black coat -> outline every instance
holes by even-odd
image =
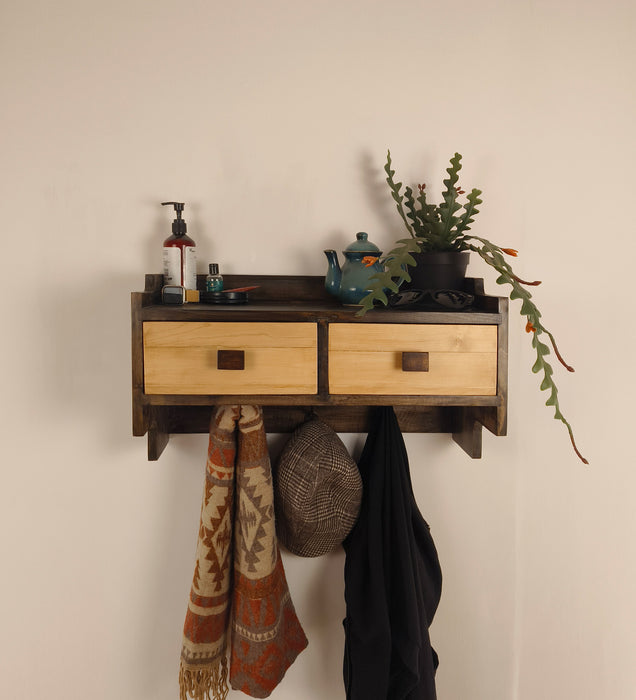
[[[428,629],[440,599],[442,577],[437,553],[428,526],[419,511],[413,493],[406,450],[394,410],[386,407],[377,409],[375,426],[368,435],[359,463],[364,489],[359,519],[345,542],[345,599],[346,603],[344,676],[347,700],[436,700],[435,675],[437,656],[430,644]]]

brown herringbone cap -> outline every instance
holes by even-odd
[[[319,419],[311,419],[297,429],[283,449],[275,473],[275,492],[276,528],[279,539],[291,553],[306,557],[320,556],[337,548],[353,528],[358,516],[362,495],[362,482],[356,463],[348,453],[342,441],[333,429]]]

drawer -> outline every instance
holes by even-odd
[[[452,324],[436,325],[392,324],[342,324],[329,324],[329,390],[331,394],[404,395],[495,395],[497,390],[497,326]]]
[[[313,323],[238,322],[161,322],[143,322],[144,390],[146,394],[268,394],[273,395],[317,393],[317,325]],[[224,364],[222,352],[221,366],[231,368],[219,368],[219,351],[239,351],[229,354],[229,362]]]

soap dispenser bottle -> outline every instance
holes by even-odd
[[[163,242],[163,263],[164,285],[178,285],[190,289],[196,289],[196,243],[186,234],[187,226],[181,216],[185,203],[171,202],[162,202],[162,205],[172,205],[176,213],[176,217],[172,224],[172,235]]]

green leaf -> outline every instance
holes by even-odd
[[[456,200],[458,195],[456,187],[459,178],[458,174],[461,167],[461,160],[462,156],[458,153],[456,153],[450,160],[451,165],[447,170],[449,177],[443,181],[446,188],[443,193],[443,201],[438,208],[441,227],[439,233],[442,244],[441,249],[447,249],[454,238],[459,232],[457,228],[460,221],[459,217],[453,215],[463,207]]]
[[[536,347],[538,354],[542,355],[546,355],[550,354],[550,350],[548,346],[543,343],[539,341],[537,341]]]
[[[535,307],[527,298],[523,301],[520,312],[521,314],[529,317],[529,321],[532,319],[530,317],[534,316]]]
[[[446,188],[444,195],[449,194],[455,187],[459,178],[458,174],[462,167],[461,162],[462,157],[457,151],[450,160],[450,167],[446,171],[450,177],[442,181]]]
[[[478,205],[482,204],[482,200],[478,198],[482,191],[474,188],[467,196],[468,204],[465,208],[465,212],[462,216],[457,224],[457,229],[458,233],[471,229],[469,225],[474,221],[474,217],[479,213]]]
[[[543,380],[540,386],[540,391],[544,391],[553,386],[553,384],[549,376],[546,376]]]
[[[546,406],[553,406],[558,404],[558,399],[557,394],[558,392],[556,386],[552,385],[552,392],[550,396],[545,403]]]
[[[407,219],[402,204],[403,197],[400,191],[403,183],[395,183],[393,178],[395,171],[391,169],[391,164],[390,151],[387,151],[387,162],[385,166],[385,171],[387,174],[387,182],[391,191],[393,199],[396,201],[398,213],[399,213],[405,225],[411,236],[413,236],[414,232]]]

